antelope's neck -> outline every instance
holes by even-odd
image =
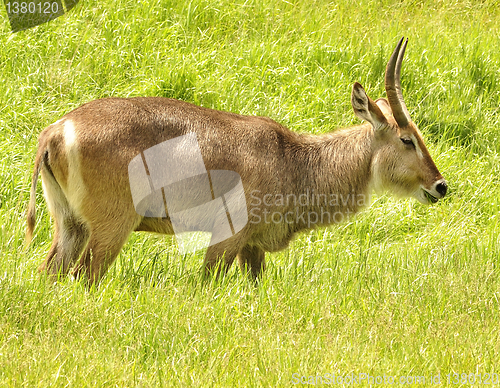
[[[320,212],[323,208],[329,211],[344,213],[349,212],[355,213],[360,208],[369,204],[369,200],[371,177],[371,165],[374,148],[374,136],[370,124],[361,126],[339,130],[325,135],[315,136],[304,135],[301,149],[296,154],[297,159],[295,162],[298,167],[299,174],[296,178],[296,192],[309,194],[308,209],[314,208]]]

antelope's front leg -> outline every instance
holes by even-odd
[[[242,248],[238,254],[238,258],[241,271],[248,274],[253,280],[257,280],[261,275],[265,269],[265,251],[258,247],[246,245]]]
[[[211,276],[215,273],[217,278],[222,274],[226,274],[234,261],[240,249],[240,247],[234,237],[219,243],[208,247],[205,257],[204,264],[204,271],[206,276]]]

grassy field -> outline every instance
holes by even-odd
[[[462,372],[484,380],[489,372],[500,374],[500,238],[500,9],[496,1],[364,1],[283,0],[103,1],[82,1],[70,13],[40,27],[12,34],[4,11],[0,28],[0,58],[3,77],[0,90],[0,387],[149,387],[153,386],[242,387],[294,386],[298,381],[321,382],[308,376],[396,376],[394,385],[407,381],[425,387],[438,375],[442,386],[469,385]],[[349,102],[352,83],[359,80],[373,99],[384,96],[383,76],[386,63],[399,37],[410,37],[402,78],[405,99],[413,118],[423,132],[433,158],[450,185],[449,196],[433,206],[383,196],[375,197],[371,207],[346,223],[301,235],[287,250],[268,256],[268,270],[257,289],[235,268],[226,278],[211,282],[199,281],[203,254],[179,255],[172,237],[134,234],[99,287],[89,290],[80,282],[68,279],[52,287],[35,270],[48,251],[52,237],[51,222],[39,187],[37,230],[31,247],[24,249],[25,214],[37,136],[42,129],[82,103],[105,96],[167,96],[237,113],[266,115],[299,132],[322,133],[357,123]],[[357,382],[359,386],[369,385],[368,379]]]

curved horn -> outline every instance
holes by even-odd
[[[398,43],[387,65],[385,79],[385,86],[388,100],[392,110],[395,119],[400,127],[407,126],[411,119],[403,98],[401,90],[400,79],[401,68],[402,62],[408,41],[408,38],[404,43],[402,49],[401,48],[404,38],[404,36]]]

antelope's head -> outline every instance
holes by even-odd
[[[371,172],[375,190],[380,191],[388,191],[401,196],[412,196],[424,204],[436,202],[445,196],[447,191],[447,183],[437,168],[425,145],[421,134],[415,123],[411,119],[402,95],[400,81],[401,66],[408,39],[403,43],[403,37],[395,49],[387,65],[385,77],[385,86],[387,94],[387,99],[383,98],[373,101],[359,83],[354,83],[351,100],[355,113],[359,118],[371,123],[375,135],[374,156],[372,162]]]

